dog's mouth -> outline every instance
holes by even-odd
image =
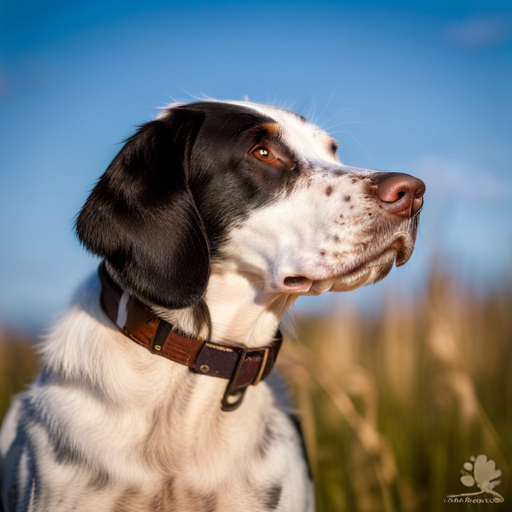
[[[282,283],[282,293],[294,293],[304,295],[318,295],[325,292],[331,291],[335,292],[350,291],[369,284],[378,282],[388,275],[395,263],[397,267],[405,264],[411,256],[414,245],[414,238],[411,242],[410,236],[403,234],[395,237],[384,249],[355,261],[338,269],[334,269],[328,276],[296,275],[285,277]]]

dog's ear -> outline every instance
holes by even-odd
[[[100,179],[77,217],[76,230],[80,241],[92,252],[106,259],[133,292],[159,305],[170,308],[181,308],[194,304],[204,295],[209,276],[209,252],[204,227],[188,185],[189,163],[193,145],[205,114],[181,108],[171,109],[165,117],[143,125],[126,143]]]

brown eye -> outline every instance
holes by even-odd
[[[258,147],[252,151],[252,155],[259,160],[266,163],[272,163],[276,158],[274,155],[268,148],[260,146],[261,147]]]

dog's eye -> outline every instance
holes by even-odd
[[[255,158],[263,162],[268,163],[272,163],[276,158],[272,152],[267,148],[262,146],[260,146],[253,150],[252,153]]]
[[[268,145],[257,145],[250,152],[251,156],[271,167],[282,170],[294,170],[294,162],[284,149],[276,145],[273,145],[271,150]]]

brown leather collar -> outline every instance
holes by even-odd
[[[186,366],[195,373],[228,379],[229,381],[221,403],[224,411],[234,410],[241,404],[247,386],[256,384],[267,377],[273,367],[282,343],[282,336],[279,330],[269,345],[257,349],[228,345],[222,345],[183,336],[172,329],[172,325],[154,314],[150,309],[135,298],[124,294],[122,289],[113,281],[102,262],[99,267],[98,272],[102,284],[101,301],[102,308],[108,317],[125,336],[154,353]]]

